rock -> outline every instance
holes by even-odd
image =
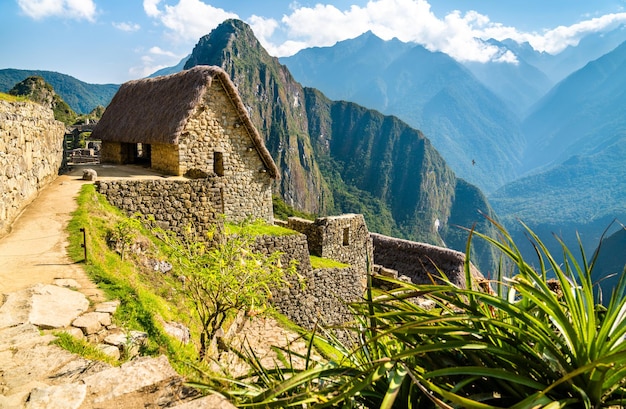
[[[80,328],[74,327],[69,327],[61,330],[61,331],[66,333],[77,339],[81,340],[85,338],[85,336]]]
[[[113,300],[115,301],[110,301],[97,304],[95,307],[95,312],[99,312],[106,313],[113,315],[116,311],[119,305],[120,305],[120,301],[118,300]]]
[[[92,398],[94,403],[100,403],[115,399],[127,394],[138,391],[150,386],[156,387],[155,390],[159,391],[158,385],[165,385],[175,379],[180,379],[179,375],[171,367],[166,357],[162,355],[158,358],[142,357],[124,364],[122,366],[113,368],[94,374],[83,379],[88,388],[88,395]]]
[[[53,282],[56,286],[68,288],[73,289],[79,289],[82,287],[81,286],[76,280],[72,279],[55,279]]]
[[[78,409],[82,404],[86,396],[87,386],[83,384],[73,383],[68,384],[52,386],[41,388],[34,388],[31,392],[28,400],[26,404],[26,409]]]
[[[182,404],[171,407],[171,409],[235,409],[236,407],[228,401],[225,397],[215,394],[207,396],[186,402]]]
[[[148,338],[148,334],[144,332],[138,331],[134,331],[134,330],[129,332],[130,337],[133,343],[137,345],[144,346],[146,343]]]
[[[84,169],[83,172],[82,178],[83,180],[92,181],[96,181],[97,177],[97,172],[93,169]]]
[[[174,322],[164,322],[163,327],[164,331],[169,335],[177,339],[185,344],[189,342],[191,337],[189,328],[184,325],[180,323]]]
[[[110,331],[108,335],[104,339],[104,343],[117,347],[122,346],[129,342],[130,338],[124,331],[120,329],[113,330],[115,331]]]
[[[3,328],[11,327],[28,322],[28,319],[31,307],[31,303],[32,289],[26,289],[20,291],[14,292],[8,295],[4,303],[0,308],[0,329]]]
[[[204,179],[209,177],[209,174],[201,169],[193,168],[194,169],[190,169],[183,175],[191,179]]]
[[[111,324],[111,319],[110,314],[106,313],[94,312],[89,312],[91,313],[86,313],[75,319],[72,323],[73,327],[77,327],[82,329],[85,335],[90,335],[98,333],[103,327]]]
[[[99,344],[95,346],[98,349],[108,356],[109,356],[117,360],[119,360],[121,356],[120,351],[118,347],[111,345],[103,344]]]
[[[52,285],[42,285],[40,284],[33,287],[32,304],[29,316],[29,321],[33,324],[45,329],[60,328],[69,326],[72,321],[79,315],[88,309],[89,302],[83,293]]]

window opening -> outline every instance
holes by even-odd
[[[343,245],[346,246],[350,244],[349,241],[349,227],[345,227],[344,229],[343,227]]]
[[[223,153],[221,152],[214,152],[214,171],[217,176],[224,176],[224,164]]]

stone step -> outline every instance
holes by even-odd
[[[146,334],[135,331],[125,334],[122,330],[111,325],[111,316],[120,303],[115,301],[98,304],[88,311],[89,302],[82,294],[67,288],[53,285],[38,285],[28,289],[9,294],[0,307],[0,408],[51,409],[60,408],[95,409],[163,407],[192,408],[235,408],[220,396],[201,397],[196,390],[185,386],[184,379],[173,370],[166,357],[137,357],[117,367],[102,362],[88,360],[50,343],[56,338],[50,332],[42,334],[41,329],[55,329],[70,332],[78,330],[88,339],[96,333],[106,332],[102,337],[109,348],[129,348],[129,339],[137,344],[144,340]],[[67,327],[73,322],[75,327]]]

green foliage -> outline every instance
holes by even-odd
[[[84,340],[80,340],[65,332],[58,332],[54,334],[57,338],[52,343],[70,352],[81,356],[87,359],[101,361],[113,365],[119,365],[119,361],[107,355],[92,344]]]
[[[194,360],[195,351],[192,345],[186,346],[166,335],[161,325],[162,321],[188,322],[188,312],[184,307],[181,296],[175,289],[179,284],[174,278],[151,269],[142,269],[133,257],[127,257],[123,261],[115,251],[110,249],[106,239],[108,233],[119,223],[124,224],[125,216],[117,209],[112,206],[100,195],[96,193],[94,185],[86,184],[82,188],[77,200],[78,208],[73,214],[68,226],[69,234],[68,254],[75,261],[84,261],[82,244],[83,234],[80,229],[85,229],[89,261],[82,265],[90,278],[106,294],[107,298],[120,300],[120,304],[113,318],[116,324],[127,329],[139,330],[148,333],[148,344],[141,352],[150,355],[167,354],[173,364],[179,372],[184,373],[189,371],[186,363]],[[136,235],[144,236],[144,231]]]
[[[36,76],[31,76],[16,84],[8,93],[12,95],[25,97],[44,106],[49,107],[53,110],[55,119],[69,125],[74,123],[76,118],[76,114],[55,92],[52,86],[46,82],[42,77]]]
[[[237,230],[237,234],[221,237],[217,234],[210,237],[215,242],[208,246],[207,240],[189,235],[182,239],[172,233],[153,226],[154,231],[164,243],[168,252],[168,258],[176,264],[185,279],[183,290],[187,300],[191,305],[200,330],[199,345],[199,356],[201,360],[206,359],[209,346],[217,332],[228,319],[239,312],[264,307],[271,296],[272,288],[284,283],[284,274],[295,274],[295,264],[283,269],[280,258],[282,253],[276,252],[268,255],[254,252],[252,248],[255,235],[250,229],[256,224],[243,223]]]
[[[626,275],[622,275],[616,294],[605,308],[595,303],[591,275],[595,260],[587,260],[583,252],[580,265],[566,246],[562,247],[563,260],[556,260],[532,231],[527,230],[537,250],[538,270],[533,269],[501,226],[496,225],[502,235],[498,240],[475,232],[513,265],[512,271],[501,271],[500,279],[492,283],[498,291],[485,292],[456,287],[450,283],[441,285],[418,285],[396,282],[398,288],[374,298],[369,291],[366,301],[354,305],[355,325],[349,327],[355,336],[353,345],[342,344],[337,339],[318,332],[313,337],[318,342],[324,342],[335,351],[331,359],[315,361],[308,353],[305,368],[267,369],[251,354],[250,361],[256,370],[251,378],[233,383],[228,395],[239,400],[239,407],[296,407],[440,408],[597,408],[623,407],[626,403],[626,320],[626,299],[620,295],[626,286]],[[556,277],[556,287],[546,280],[550,272]],[[471,281],[470,266],[466,262],[466,279]],[[417,304],[415,296],[429,302]]]
[[[310,220],[315,220],[316,216],[305,212],[299,211],[288,205],[277,194],[272,196],[273,205],[273,209],[274,217],[281,220],[286,220],[290,217],[298,217]]]
[[[262,235],[275,236],[285,236],[297,234],[296,231],[276,225],[271,225],[261,219],[250,222],[248,221],[242,224],[225,223],[225,231],[227,235],[245,235],[258,236]]]
[[[328,268],[345,268],[350,266],[344,263],[339,262],[331,259],[310,255],[310,259],[311,263],[313,269]]]
[[[75,112],[82,113],[90,112],[98,106],[107,106],[119,87],[119,85],[113,84],[88,84],[68,75],[62,74],[56,72],[37,70],[2,69],[0,72],[0,91],[7,92],[17,83],[30,76],[41,76],[47,83],[51,84],[54,89],[61,97]]]
[[[125,253],[134,242],[141,224],[140,220],[133,218],[124,218],[117,222],[107,233],[107,240],[115,250],[120,253],[122,261],[124,259]]]

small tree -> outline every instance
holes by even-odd
[[[134,218],[124,218],[115,224],[112,229],[108,231],[107,240],[114,249],[119,252],[122,260],[124,260],[126,251],[131,247],[141,226],[140,220]]]
[[[203,240],[197,240],[189,233],[182,239],[172,233],[160,230],[159,235],[167,245],[170,251],[170,255],[178,266],[181,274],[185,293],[189,299],[200,325],[199,354],[200,360],[204,359],[212,339],[228,317],[242,311],[264,306],[271,297],[271,289],[284,283],[285,272],[291,274],[295,272],[295,263],[284,269],[281,263],[281,253],[277,252],[268,255],[253,251],[254,236],[250,232],[249,223],[244,223],[237,234],[219,237],[213,234]]]

